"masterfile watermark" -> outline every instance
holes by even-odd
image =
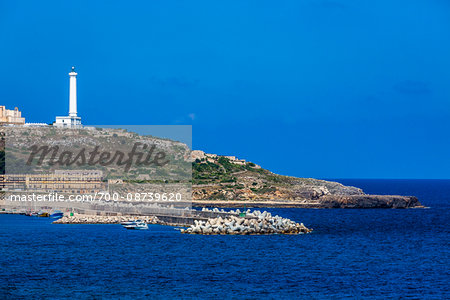
[[[3,175],[0,171],[0,189],[3,193],[4,205],[9,208],[29,210],[45,210],[52,207],[69,209],[73,208],[80,212],[89,212],[114,211],[118,213],[148,213],[162,209],[169,210],[182,210],[191,207],[192,189],[191,126],[116,125],[111,127],[107,126],[85,127],[76,129],[58,128],[51,126],[34,127],[18,126],[2,128],[4,156]]]
[[[99,165],[102,166],[110,166],[115,164],[117,166],[123,166],[125,172],[129,171],[133,165],[140,166],[164,166],[168,164],[167,154],[164,151],[156,149],[156,145],[149,145],[139,142],[135,142],[130,152],[127,153],[117,150],[113,152],[109,151],[99,151],[101,146],[96,146],[91,152],[84,147],[77,152],[67,150],[63,150],[58,146],[34,145],[29,148],[30,152],[26,165],[31,166],[37,157],[37,165],[41,166],[44,162],[47,157],[47,164],[50,166],[63,166],[68,167],[73,165],[80,166],[86,165],[91,166]]]
[[[175,202],[186,201],[183,197],[181,193],[156,193],[150,192],[128,193],[124,195],[120,195],[119,193],[97,192],[92,194],[67,194],[55,192],[45,193],[36,193],[19,194],[11,194],[6,197],[6,200],[12,202],[100,202],[102,201],[107,202],[111,201],[130,202]]]

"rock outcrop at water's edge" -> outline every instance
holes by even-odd
[[[230,156],[221,156],[213,154],[207,154],[201,151],[193,151],[193,182],[192,197],[194,206],[213,207],[264,207],[333,208],[410,208],[422,206],[416,197],[391,195],[367,195],[360,188],[347,186],[337,182],[308,178],[299,178],[275,174],[253,163]]]
[[[192,203],[193,206],[202,207],[220,207],[237,208],[241,207],[256,208],[270,207],[285,208],[344,208],[348,209],[357,208],[363,209],[376,208],[393,208],[397,209],[406,208],[423,208],[417,198],[412,196],[382,195],[331,195],[325,196],[317,200],[258,200],[246,201],[224,200],[194,200]]]
[[[365,194],[361,195],[329,195],[322,197],[320,203],[323,208],[406,208],[423,207],[420,203],[416,197],[410,196],[386,195],[368,195]]]

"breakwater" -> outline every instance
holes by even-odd
[[[56,224],[119,224],[123,222],[134,220],[140,220],[150,224],[155,224],[188,227],[185,229],[181,229],[181,233],[189,234],[220,235],[241,235],[286,234],[302,234],[311,232],[313,230],[308,228],[302,223],[297,223],[289,219],[278,216],[272,216],[272,214],[266,211],[262,212],[257,210],[253,211],[247,210],[242,212],[238,209],[227,212],[216,209],[210,210],[204,207],[201,211],[194,211],[193,216],[138,216],[134,215],[114,216],[88,215],[76,214],[72,216],[65,216],[53,222]]]
[[[311,232],[312,230],[303,225],[303,223],[297,223],[289,219],[278,216],[279,215],[273,216],[267,211],[262,212],[259,211],[247,212],[244,217],[235,216],[211,218],[205,221],[197,220],[194,221],[195,224],[186,229],[181,230],[181,233],[191,234],[218,235],[223,235],[227,234],[234,235],[281,234],[302,234]]]
[[[149,224],[154,224],[174,226],[182,226],[187,227],[194,224],[194,221],[206,221],[211,218],[220,217],[218,216],[226,217],[234,214],[238,214],[240,210],[229,212],[217,209],[211,210],[205,208],[201,211],[193,210],[183,215],[160,215],[162,214],[154,215],[119,215],[121,216],[101,215],[75,214],[71,216],[66,215],[60,219],[52,222],[56,224],[119,224],[122,222],[133,220],[139,220],[147,222]]]
[[[87,215],[75,215],[71,216],[65,216],[53,222],[55,224],[119,224],[122,222],[133,220],[140,220],[144,221],[149,224],[159,224],[160,220],[155,216],[138,216],[140,217],[132,216],[109,216]]]

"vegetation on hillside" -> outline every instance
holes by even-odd
[[[236,179],[235,175],[247,171],[263,174],[270,172],[260,168],[256,168],[254,163],[249,162],[244,164],[237,164],[233,163],[226,157],[221,156],[213,162],[208,161],[205,159],[197,159],[193,162],[192,167],[192,176],[193,184],[196,185],[218,183],[236,183]]]

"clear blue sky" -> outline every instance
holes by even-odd
[[[85,124],[193,124],[193,148],[220,154],[233,155],[253,161],[277,173],[296,176],[327,178],[450,178],[450,2],[446,0],[364,1],[359,0],[243,1],[23,1],[0,1],[0,104],[21,109],[28,122],[52,122],[56,115],[66,115],[68,111],[68,72],[73,64],[78,70],[78,110]]]

